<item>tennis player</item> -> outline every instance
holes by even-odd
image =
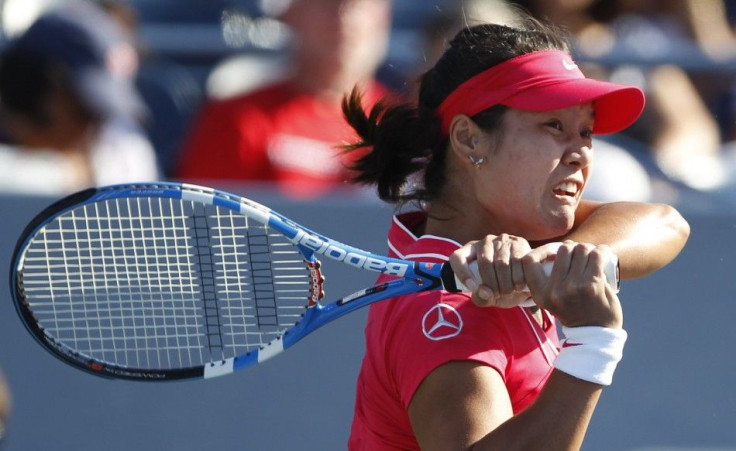
[[[357,383],[355,410],[349,445],[350,450],[579,449],[603,387],[611,383],[626,340],[621,306],[615,290],[605,283],[604,264],[616,253],[623,278],[643,277],[668,263],[683,249],[690,227],[673,207],[632,203],[597,204],[580,200],[593,166],[592,134],[616,133],[633,123],[643,110],[644,96],[640,89],[586,78],[575,64],[561,35],[552,28],[532,21],[522,29],[496,25],[479,25],[460,30],[436,65],[422,76],[417,106],[380,104],[368,114],[362,108],[357,90],[344,101],[345,116],[361,138],[346,149],[371,149],[355,166],[357,183],[375,184],[381,199],[400,205],[413,202],[421,208],[394,216],[388,236],[390,254],[403,258],[452,262],[462,281],[473,290],[472,296],[433,290],[372,305],[365,332],[366,351]],[[526,284],[537,307],[520,307],[529,295],[519,293]],[[466,265],[476,259],[481,277],[476,280]],[[554,259],[554,268],[548,277],[543,270],[543,262]],[[555,319],[563,325],[565,341],[559,341]],[[548,242],[565,242],[558,250]]]

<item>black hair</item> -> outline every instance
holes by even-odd
[[[440,131],[440,121],[436,111],[444,99],[462,83],[489,68],[517,56],[536,51],[551,49],[570,51],[561,31],[530,18],[519,28],[496,24],[483,24],[463,28],[449,43],[449,47],[433,67],[421,76],[417,104],[393,103],[387,99],[377,103],[368,114],[362,107],[360,92],[356,89],[343,99],[343,110],[345,118],[359,136],[359,140],[344,147],[348,152],[370,147],[368,152],[357,160],[350,168],[356,172],[352,182],[362,184],[376,184],[379,198],[390,203],[420,202],[431,201],[439,195],[445,183],[445,165],[447,142]],[[484,130],[491,131],[497,128],[507,107],[497,105],[475,115],[472,119]],[[407,180],[422,169],[422,178],[417,189],[406,189]]]
[[[74,87],[73,76],[67,67],[51,56],[40,52],[31,51],[21,48],[10,46],[0,55],[0,104],[4,110],[12,114],[21,115],[40,125],[48,125],[51,119],[46,108],[47,99],[55,92],[65,92],[70,94],[72,98],[77,99],[84,114],[92,120],[100,120],[99,116],[81,99]]]
[[[46,123],[48,119],[44,110],[44,102],[53,89],[54,82],[62,71],[49,59],[37,54],[24,52],[14,48],[8,48],[4,53],[0,62],[0,100],[4,109],[14,113],[23,115],[38,123]]]

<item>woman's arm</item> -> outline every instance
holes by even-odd
[[[466,449],[475,444],[486,435],[513,416],[511,401],[502,376],[494,369],[474,361],[453,361],[436,368],[424,379],[412,397],[408,412],[414,433],[422,451],[441,450]]]
[[[519,414],[513,415],[509,392],[500,373],[478,362],[458,361],[449,362],[432,371],[422,382],[412,398],[408,411],[414,433],[423,450],[474,450],[579,449],[601,393],[605,379],[590,376],[606,371],[611,378],[618,359],[613,345],[581,341],[561,350],[559,360],[565,355],[567,363],[577,359],[579,367],[562,365],[562,369],[576,375],[576,377],[555,368],[537,399]],[[522,260],[532,295],[539,306],[550,311],[570,331],[581,326],[593,326],[584,329],[604,330],[610,333],[622,334],[623,315],[618,297],[601,276],[610,251],[606,246],[596,246],[568,242],[557,251],[555,268],[548,278],[540,264],[549,257],[549,251],[541,247],[530,252]],[[576,346],[586,346],[582,361]],[[624,349],[621,341],[617,353]]]
[[[607,244],[619,258],[622,279],[632,279],[645,276],[658,270],[673,260],[683,248],[690,232],[689,224],[673,207],[663,204],[650,204],[631,202],[604,203],[584,201],[578,207],[573,228],[567,235],[547,240],[551,242],[569,240],[580,243]],[[522,301],[512,295],[516,281],[525,279],[520,268],[520,258],[532,248],[539,248],[544,242],[532,242],[523,247],[517,237],[496,237],[489,235],[486,239],[470,242],[451,255],[450,260],[454,272],[473,293],[473,301],[483,306],[483,301],[495,306],[515,306]],[[479,286],[468,266],[470,260],[477,260],[483,281]],[[493,240],[513,243],[511,250],[501,253],[495,252]]]
[[[414,432],[422,451],[474,450],[501,450],[508,451],[530,449],[580,449],[603,387],[576,378],[555,369],[537,400],[520,414],[513,416],[508,393],[502,378],[496,370],[476,362],[458,361],[448,363],[434,370],[422,383],[413,397],[408,411]]]
[[[576,242],[608,245],[619,258],[622,279],[631,279],[645,276],[661,268],[673,260],[683,248],[690,232],[689,224],[673,207],[663,204],[650,204],[631,202],[602,203],[583,201],[577,209],[576,224],[568,235],[552,241],[569,239]]]

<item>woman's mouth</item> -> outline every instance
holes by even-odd
[[[569,181],[560,183],[553,188],[554,193],[559,196],[565,196],[576,197],[579,191],[580,187],[577,183]]]

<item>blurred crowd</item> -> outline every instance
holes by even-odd
[[[2,3],[0,52],[0,193],[59,195],[92,185],[157,180],[186,181],[218,186],[252,184],[276,187],[285,195],[299,200],[349,190],[349,157],[337,148],[353,136],[341,117],[341,97],[358,84],[368,105],[386,97],[411,101],[416,78],[440,55],[444,45],[461,26],[483,22],[516,23],[528,15],[559,26],[568,32],[576,61],[588,76],[640,85],[647,93],[646,111],[636,125],[625,132],[595,139],[596,165],[586,196],[593,199],[678,202],[682,199],[717,199],[736,204],[736,43],[736,0],[438,0],[430,2],[407,0],[239,0],[205,2],[154,0],[7,0]],[[219,28],[218,34],[188,33],[193,22],[210,14]],[[165,21],[184,43],[149,41]]]

